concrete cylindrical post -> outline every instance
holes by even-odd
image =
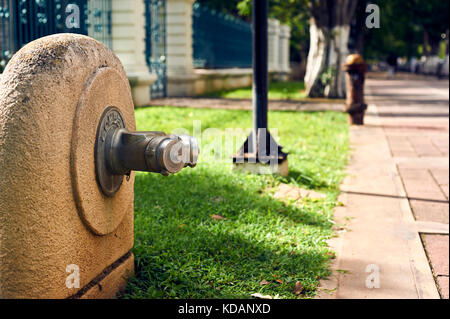
[[[279,72],[281,68],[279,57],[280,37],[280,22],[275,19],[269,19],[268,22],[268,68],[269,72]]]
[[[363,125],[364,121],[364,115],[367,108],[364,98],[364,92],[365,74],[367,71],[367,65],[363,59],[359,54],[352,54],[347,57],[344,69],[346,72],[346,86],[347,90],[346,107],[346,111],[349,115],[349,123],[356,125]]]
[[[283,81],[287,81],[289,77],[290,69],[290,38],[291,28],[286,25],[280,25],[279,51],[280,70],[279,71],[279,79]]]
[[[95,147],[98,125],[104,110],[112,106],[121,111],[124,126],[135,131],[134,107],[127,76],[118,58],[100,42],[85,36],[69,34],[60,34],[39,39],[25,46],[10,61],[0,79],[0,298],[111,298],[125,285],[124,277],[133,272],[134,265],[131,250],[133,243],[133,189],[134,177],[133,172],[113,197],[104,196],[96,180],[95,157]],[[109,125],[116,125],[112,117]]]
[[[101,43],[89,37],[71,34],[62,34],[42,38],[27,45],[12,58],[0,80],[0,297],[13,298],[106,298],[113,297],[125,284],[125,277],[133,272],[133,186],[134,182],[133,171],[143,171],[170,175],[197,164],[199,149],[195,138],[185,135],[168,135],[162,132],[135,132],[134,107],[129,83],[119,59]]]

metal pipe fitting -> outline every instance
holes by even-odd
[[[195,138],[187,135],[168,135],[162,132],[131,132],[126,129],[124,122],[119,110],[115,108],[108,108],[103,115],[98,128],[96,148],[96,162],[97,180],[103,192],[108,196],[113,196],[118,190],[122,183],[124,175],[128,175],[133,171],[142,171],[155,173],[159,173],[166,176],[177,173],[187,166],[196,167],[199,151],[198,145]]]

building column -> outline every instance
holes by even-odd
[[[193,26],[192,7],[195,0],[167,0],[166,42],[167,56],[167,94],[172,97],[179,96],[190,96],[194,94],[195,79],[198,77],[194,74],[193,57],[193,47],[192,30]]]
[[[290,44],[291,28],[286,25],[280,25],[279,52],[279,63],[280,67],[279,71],[280,75],[280,80],[284,80],[284,81],[288,80],[289,74],[291,72],[290,65]]]
[[[155,82],[158,77],[154,74],[150,73],[146,60],[146,26],[145,7],[144,0],[122,1],[124,0],[112,0],[112,50],[119,58],[124,66],[126,72],[130,83],[135,106],[144,106],[149,104],[151,98],[150,91],[151,84]]]
[[[275,19],[269,19],[268,28],[268,42],[269,46],[268,50],[269,66],[269,72],[273,72],[277,73],[280,69],[279,60],[279,48],[280,26],[280,22]]]

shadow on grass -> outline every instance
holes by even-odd
[[[291,169],[286,179],[284,180],[287,182],[291,180],[295,181],[298,184],[300,184],[304,186],[309,189],[328,189],[333,186],[323,180],[318,179],[310,176],[304,172],[303,172],[296,170]]]
[[[249,298],[252,293],[258,292],[288,298],[295,298],[293,287],[296,281],[301,281],[305,289],[302,297],[308,297],[313,294],[320,278],[328,275],[327,262],[330,257],[324,241],[331,235],[330,215],[325,212],[318,214],[319,210],[327,211],[324,203],[319,202],[299,207],[285,204],[262,193],[262,189],[269,187],[273,179],[242,174],[231,174],[225,170],[215,170],[200,167],[166,179],[157,175],[141,174],[136,175],[135,198],[135,238],[136,277],[130,280],[125,297],[130,298]],[[223,216],[227,220],[215,220],[211,218],[213,214]],[[271,281],[270,285],[260,286],[260,280]]]

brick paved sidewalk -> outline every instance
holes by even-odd
[[[345,205],[335,210],[336,229],[340,235],[328,242],[337,253],[337,257],[332,266],[333,276],[321,282],[318,298],[406,298],[410,299],[425,298],[448,298],[449,292],[449,131],[449,82],[411,76],[393,80],[387,80],[380,77],[370,77],[367,82],[367,101],[369,105],[365,126],[351,128],[352,157],[349,164],[347,177],[341,186],[342,192],[340,199]]]
[[[448,166],[449,152],[449,102],[448,81],[425,80],[403,81],[374,80],[367,82],[372,96],[372,102],[377,104],[378,115],[381,119],[381,123],[388,141],[392,156],[398,163],[398,169],[403,182],[410,205],[416,221],[449,225],[449,170]],[[421,237],[429,259],[442,297],[449,299],[449,234],[429,233],[423,231]]]

